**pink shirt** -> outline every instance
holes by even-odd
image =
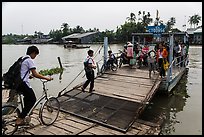
[[[142,50],[143,53],[146,54],[149,52],[149,47],[143,47]]]
[[[128,46],[127,49],[127,57],[133,57],[133,47],[131,46],[132,47]]]

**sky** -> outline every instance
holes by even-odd
[[[191,26],[188,23],[189,16],[192,16],[196,14],[200,15],[202,20],[202,2],[2,2],[2,35],[11,33],[14,34],[34,34],[35,31],[40,31],[47,35],[51,30],[61,29],[60,28],[63,23],[68,23],[71,29],[79,25],[86,30],[96,28],[97,28],[101,31],[105,31],[107,29],[116,31],[117,26],[119,27],[125,23],[131,12],[135,14],[138,19],[138,11],[150,12],[152,18],[155,20],[157,10],[159,11],[159,15],[160,19],[165,23],[172,17],[176,17],[176,22],[175,27],[181,30],[187,29],[181,26],[186,24],[187,28]],[[201,21],[199,25],[202,25]]]

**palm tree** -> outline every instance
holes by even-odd
[[[73,32],[76,33],[82,33],[86,31],[83,29],[84,28],[78,25],[75,27],[77,28],[73,28]]]
[[[68,23],[63,23],[61,26],[63,34],[63,36],[69,35],[68,34],[69,27]]]
[[[167,21],[166,26],[167,24],[166,30],[167,32],[171,30],[173,29],[171,28],[175,25],[176,21],[175,17],[172,17]]]
[[[139,11],[138,14],[139,18],[138,16],[138,23],[139,21],[141,18],[140,19],[141,11]]]
[[[136,15],[135,14],[131,12],[130,15],[130,17],[125,18],[132,23],[135,22],[136,18]]]
[[[151,14],[150,16],[150,12],[146,12],[148,13],[145,15],[145,11],[143,11],[143,15],[141,21],[142,19],[142,23],[145,27],[149,25],[153,20],[154,19],[150,18]]]
[[[188,21],[190,24],[192,28],[192,24],[193,24],[195,29],[195,25],[198,26],[198,25],[201,20],[201,16],[200,16],[197,14],[196,14],[192,16],[191,15]]]
[[[170,20],[172,26],[175,25],[176,21],[175,17],[171,17]]]

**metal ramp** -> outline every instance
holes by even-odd
[[[126,132],[133,123],[138,116],[138,114],[142,105],[142,104],[136,102],[125,100],[120,99],[106,96],[94,93],[82,92],[82,91],[78,89],[74,89],[72,90],[67,92],[58,98],[58,99],[60,103],[60,110],[66,112],[70,114],[99,124],[104,126],[124,132]]]

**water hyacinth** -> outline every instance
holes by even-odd
[[[43,76],[56,74],[61,73],[63,72],[64,68],[60,69],[62,68],[56,67],[56,68],[41,70],[39,72],[39,74],[43,75]]]

